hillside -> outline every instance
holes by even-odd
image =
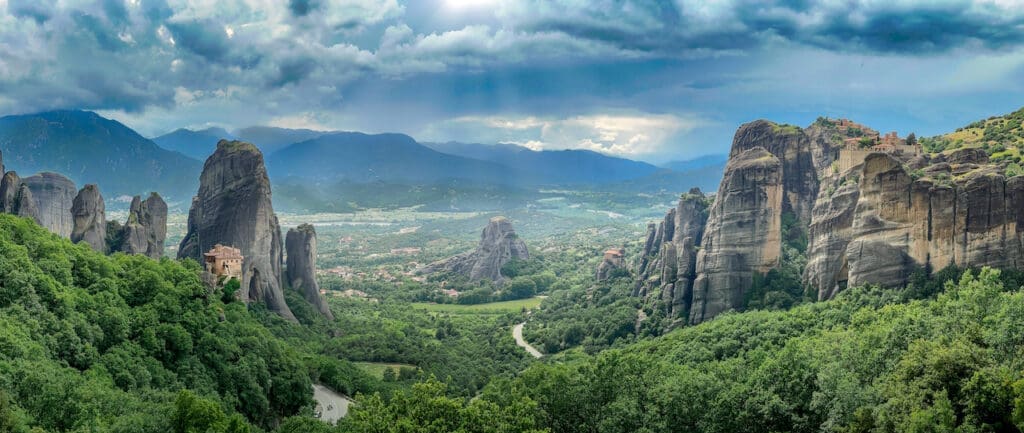
[[[8,116],[0,118],[0,150],[8,170],[15,170],[24,175],[42,171],[51,171],[66,175],[78,184],[97,183],[106,196],[146,194],[152,190],[175,201],[187,200],[194,193],[201,163],[182,154],[164,149],[120,123],[87,111],[54,111],[39,114]]]
[[[726,315],[698,326],[681,329],[664,336],[591,356],[575,352],[551,362],[537,363],[511,380],[495,380],[483,392],[480,400],[509,409],[520,408],[522,416],[502,419],[476,419],[452,410],[444,415],[426,410],[443,397],[443,388],[422,386],[418,392],[390,405],[378,399],[355,407],[349,431],[390,431],[387,425],[473,422],[485,432],[525,425],[558,433],[592,431],[589,427],[602,426],[598,431],[633,432],[888,432],[1019,431],[1024,425],[1024,367],[1019,352],[1024,336],[1020,312],[1024,310],[1024,294],[1020,290],[1020,275],[1006,275],[990,269],[945,284],[945,292],[932,299],[910,301],[910,292],[852,289],[835,300],[801,306],[785,312],[759,311]]]
[[[350,363],[316,353],[307,345],[294,345],[274,335],[272,328],[285,326],[278,317],[258,308],[249,309],[230,294],[210,290],[200,281],[195,262],[157,261],[141,256],[117,255],[110,258],[52,234],[30,221],[5,214],[0,217],[0,279],[6,283],[0,293],[0,430],[7,432],[43,431],[232,432],[266,431],[312,404],[312,377],[342,392],[371,391],[374,381]],[[323,335],[327,329],[290,327],[290,332],[311,342],[310,335]],[[298,311],[309,310],[297,296],[290,296]]]
[[[390,182],[433,182],[452,179],[470,180],[498,184],[533,183],[533,176],[495,163],[441,153],[418,143],[410,137],[402,134],[384,134],[370,135],[354,132],[339,132],[293,144],[269,156],[267,162],[271,176],[280,178],[295,177],[308,179],[359,182],[383,181]]]
[[[657,167],[646,163],[610,156],[587,150],[578,150],[536,151],[513,144],[498,144],[494,145],[448,142],[446,143],[424,143],[429,147],[444,153],[499,163],[514,169],[535,174],[542,182],[556,184],[607,184],[646,176],[658,171]]]
[[[1011,113],[1000,116],[993,116],[986,119],[977,121],[949,133],[934,137],[925,138],[921,140],[922,145],[930,152],[937,153],[947,152],[962,148],[980,148],[984,150],[996,161],[1008,160],[1017,163],[1021,163],[1021,152],[1024,148],[1024,108]]]
[[[203,161],[212,154],[216,147],[216,143],[221,139],[234,139],[233,135],[222,128],[209,128],[197,131],[181,128],[167,134],[152,139],[157,145],[165,149],[181,153],[196,160]]]

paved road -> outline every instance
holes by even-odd
[[[512,331],[513,337],[517,345],[523,348],[535,358],[539,358],[543,356],[541,352],[529,344],[523,337],[523,329],[526,323],[527,322],[523,322],[514,326]]]
[[[353,402],[346,397],[320,384],[313,384],[314,398],[317,404],[314,412],[320,414],[319,418],[324,421],[334,424],[340,419],[347,415],[349,405]]]

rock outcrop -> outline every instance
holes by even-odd
[[[202,262],[202,255],[217,243],[241,249],[244,258],[239,298],[246,302],[265,302],[269,309],[294,322],[294,316],[285,302],[281,285],[283,248],[279,223],[271,203],[271,188],[262,153],[251,143],[221,140],[217,145],[217,149],[206,161],[200,179],[198,195],[193,198],[188,220],[188,230],[180,245],[178,258],[190,257]]]
[[[0,209],[2,212],[12,214],[23,217],[30,218],[39,223],[39,212],[30,189],[21,180],[15,171],[6,172],[0,182]]]
[[[848,286],[871,284],[892,287],[905,285],[916,270],[939,271],[949,266],[1015,268],[1024,266],[1024,221],[1024,176],[1009,176],[1009,161],[993,162],[982,148],[963,148],[930,156],[893,133],[883,134],[849,120],[820,119],[806,129],[760,121],[745,124],[737,131],[724,176],[698,242],[691,244],[680,239],[683,205],[671,211],[660,225],[650,225],[640,261],[635,295],[671,306],[667,313],[696,324],[728,310],[746,308],[759,274],[793,286],[793,268],[770,274],[784,262],[802,272],[802,284],[817,291],[819,300],[831,298]]]
[[[888,287],[905,285],[911,273],[918,269],[937,271],[952,265],[962,268],[988,266],[1000,268],[1017,268],[1024,265],[1024,233],[1017,230],[1024,221],[1024,177],[1007,178],[1002,167],[989,163],[987,155],[977,149],[965,149],[953,153],[944,161],[924,168],[920,177],[912,176],[897,157],[882,153],[872,154],[865,160],[859,183],[860,192],[851,226],[852,238],[846,252],[850,285],[876,284]],[[825,300],[835,293],[824,293],[820,297]]]
[[[297,291],[324,316],[329,320],[334,320],[334,317],[321,293],[316,277],[316,264],[317,244],[315,228],[309,224],[303,224],[288,231],[286,237],[286,274],[289,285],[292,289]]]
[[[21,179],[22,181],[31,191],[38,211],[38,218],[40,225],[65,238],[69,238],[73,229],[74,224],[71,212],[71,208],[78,189],[71,180],[60,174],[49,172],[45,172]]]
[[[488,279],[497,283],[503,283],[504,277],[501,273],[501,268],[512,259],[529,260],[529,253],[525,244],[518,236],[514,230],[510,221],[503,217],[493,217],[481,234],[481,239],[476,249],[432,264],[418,270],[419,275],[442,271],[464,275],[471,280],[477,280]]]
[[[93,250],[103,253],[107,251],[106,238],[106,231],[105,204],[98,187],[94,184],[88,184],[78,192],[74,199],[71,210],[73,218],[73,228],[70,236],[71,242],[86,242]]]
[[[687,320],[693,296],[693,285],[696,278],[696,258],[708,216],[708,203],[704,193],[695,188],[680,197],[677,207],[670,210],[663,221],[657,227],[652,224],[648,226],[647,238],[641,255],[635,294],[644,297],[660,307],[669,317]]]
[[[158,260],[163,253],[166,238],[168,207],[163,199],[157,193],[152,193],[144,202],[139,196],[135,196],[131,203],[128,220],[121,229],[120,244],[116,250],[131,254],[141,254]]]
[[[690,314],[690,323],[699,323],[727,310],[742,308],[743,295],[751,288],[754,273],[764,274],[778,265],[781,254],[781,220],[785,193],[783,181],[783,165],[778,158],[760,146],[743,151],[729,160],[716,200],[711,210],[697,259],[697,278],[694,284],[693,297]]]

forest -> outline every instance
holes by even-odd
[[[707,323],[663,333],[657,322],[633,329],[638,299],[629,296],[629,278],[619,277],[598,285],[586,284],[582,275],[571,277],[572,287],[557,290],[532,320],[526,336],[552,355],[539,362],[530,360],[508,338],[507,329],[522,313],[474,315],[424,313],[402,300],[331,299],[333,309],[344,312],[333,324],[323,320],[292,291],[286,293],[301,325],[290,324],[257,306],[250,308],[203,286],[197,275],[197,264],[117,254],[108,258],[55,236],[27,220],[0,214],[0,432],[109,432],[514,432],[824,431],[847,432],[1019,431],[1024,424],[1024,300],[1019,273],[993,270],[920,272],[906,289],[851,288],[832,301],[801,304],[787,310],[755,310],[726,314]],[[319,382],[357,398],[348,417],[334,427],[313,418],[310,384]],[[354,362],[379,362],[414,364],[417,370],[374,377]],[[548,325],[528,332],[541,319]]]

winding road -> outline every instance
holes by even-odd
[[[314,398],[317,404],[315,410],[320,420],[334,424],[339,420],[347,415],[348,407],[352,400],[320,384],[313,384]]]
[[[512,334],[515,341],[518,346],[523,348],[531,355],[536,358],[540,358],[544,355],[541,352],[529,344],[523,337],[523,329],[526,323],[527,322],[523,322],[514,326],[512,330]]]

